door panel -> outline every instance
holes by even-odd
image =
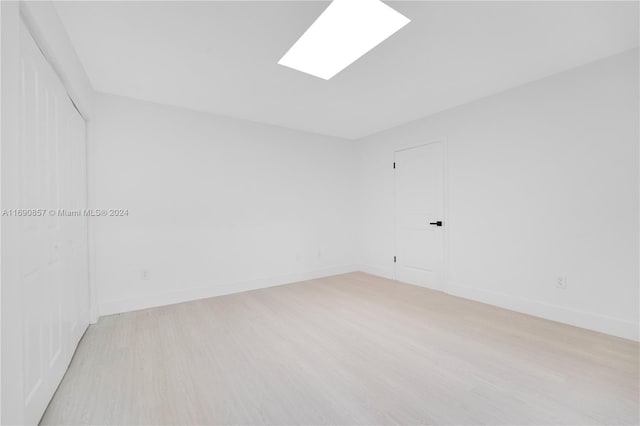
[[[444,227],[431,225],[430,222],[443,221],[444,209],[444,188],[443,149],[441,141],[395,152],[395,214],[396,256],[395,271],[397,280],[436,289],[442,288],[444,256]]]
[[[87,242],[88,222],[86,217],[72,217],[66,218],[67,232],[67,247],[73,268],[69,269],[69,295],[68,299],[70,303],[68,326],[74,341],[78,341],[82,335],[89,321],[89,295],[88,282],[89,278],[88,265],[88,246]],[[68,187],[70,192],[68,199],[69,208],[80,211],[86,208],[87,202],[86,140],[85,123],[79,114],[70,115],[69,138],[70,143],[68,175],[69,183]]]
[[[20,230],[15,243],[20,257],[20,283],[22,298],[22,316],[21,320],[23,348],[22,372],[23,382],[24,419],[26,424],[37,424],[67,368],[76,346],[88,324],[88,288],[86,230],[86,217],[58,217],[58,209],[85,209],[86,203],[85,122],[74,107],[56,73],[44,57],[23,24],[21,30],[21,135],[17,160],[20,192],[16,204],[21,209],[45,209],[44,216],[22,215],[13,222]]]

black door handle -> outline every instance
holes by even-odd
[[[440,227],[443,226],[443,222],[442,221],[438,221],[436,222],[431,222],[428,224],[433,225]]]

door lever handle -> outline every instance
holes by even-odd
[[[433,225],[440,227],[443,226],[443,222],[441,221],[437,221],[435,222],[431,222],[428,224]]]

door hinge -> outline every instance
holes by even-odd
[[[395,255],[393,259],[394,263],[396,263],[396,259],[397,261],[396,257]]]
[[[394,161],[393,166],[394,170],[396,168],[396,164]]]

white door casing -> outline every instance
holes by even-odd
[[[394,152],[395,196],[395,278],[400,281],[435,289],[442,290],[444,286],[445,240],[445,228],[447,224],[444,218],[444,143],[440,141]]]

